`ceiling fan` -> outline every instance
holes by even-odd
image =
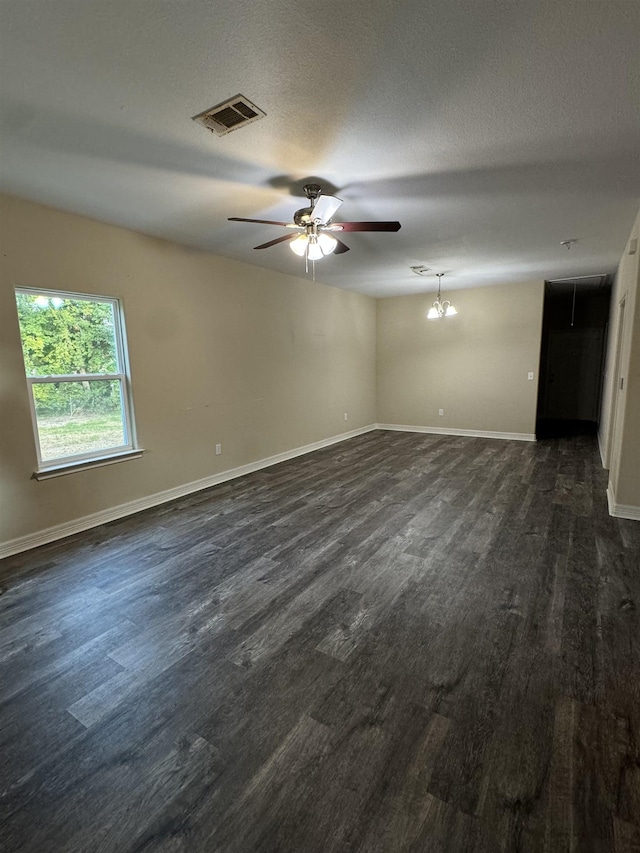
[[[332,253],[339,254],[349,251],[349,247],[334,235],[340,232],[373,231],[397,232],[402,225],[396,221],[348,222],[331,222],[332,218],[343,202],[335,196],[323,195],[319,184],[306,184],[303,188],[310,205],[295,211],[292,223],[267,220],[232,217],[228,221],[234,221],[273,225],[294,229],[294,233],[288,234],[254,247],[257,251],[288,241],[292,251],[307,261],[315,262]]]

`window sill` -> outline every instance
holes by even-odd
[[[39,481],[78,472],[133,459],[141,458],[144,451],[143,449],[135,449],[109,454],[89,460],[84,460],[66,463],[60,463],[52,466],[40,468],[33,473],[32,478]]]

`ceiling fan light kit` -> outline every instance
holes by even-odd
[[[264,249],[283,242],[288,242],[292,251],[297,255],[305,258],[305,268],[308,272],[308,261],[312,262],[315,281],[315,262],[333,253],[340,254],[349,251],[349,247],[335,236],[335,232],[376,231],[397,232],[401,226],[397,221],[351,222],[332,223],[332,218],[343,203],[338,197],[322,194],[322,188],[317,184],[307,184],[303,188],[310,205],[295,212],[293,218],[293,223],[232,217],[228,220],[273,225],[294,229],[294,233],[288,234],[253,248]]]
[[[456,309],[449,300],[442,300],[441,295],[441,279],[445,273],[438,273],[438,292],[437,297],[427,314],[427,319],[438,319],[455,315],[458,313]]]
[[[289,245],[292,251],[296,254],[301,257],[307,256],[310,260],[318,260],[334,252],[338,244],[337,239],[331,234],[324,232],[319,232],[315,229],[309,233],[305,232],[300,234],[292,240]]]

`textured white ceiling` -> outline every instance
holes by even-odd
[[[620,258],[640,200],[640,3],[590,0],[430,0],[348,0],[302,3],[273,0],[0,0],[0,34],[2,150],[0,185],[7,192],[293,275],[304,275],[304,263],[283,244],[257,253],[252,247],[284,233],[273,227],[227,222],[229,216],[287,220],[302,203],[301,186],[312,177],[344,199],[338,219],[400,219],[399,233],[345,234],[351,252],[316,264],[317,280],[377,296],[436,290],[436,279],[416,276],[408,268],[418,263],[446,273],[443,289],[611,272]],[[219,139],[191,121],[190,117],[240,91],[268,113],[266,118]],[[569,237],[579,240],[569,253],[558,244]]]

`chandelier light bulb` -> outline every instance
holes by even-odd
[[[305,255],[307,247],[308,241],[307,235],[303,233],[293,240],[289,244],[292,251],[297,255],[301,257]]]
[[[317,241],[324,256],[331,254],[335,249],[337,245],[337,239],[330,234],[323,232],[318,235]]]
[[[308,245],[307,256],[310,260],[315,261],[321,259],[324,255],[321,247],[316,240],[310,239]]]

